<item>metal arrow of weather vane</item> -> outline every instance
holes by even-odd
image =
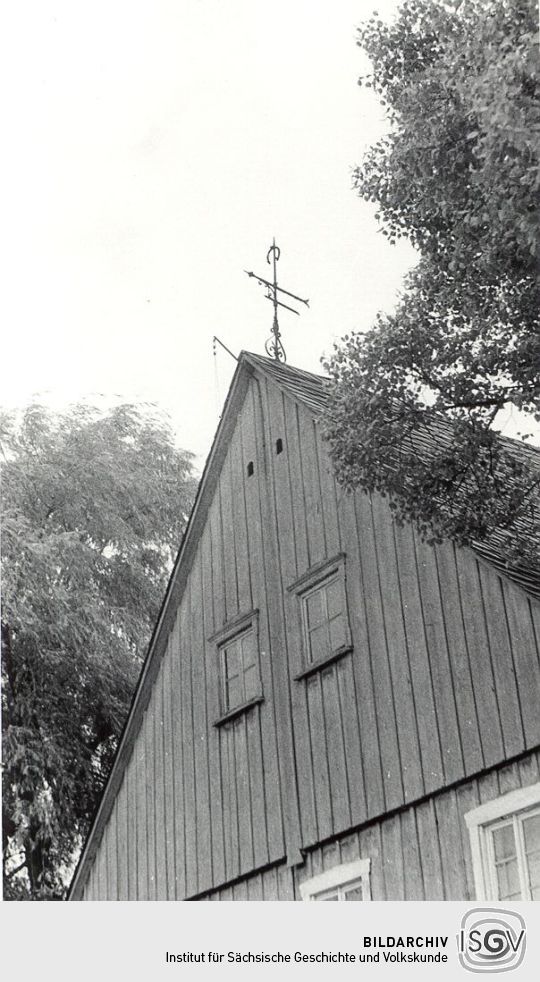
[[[268,355],[278,361],[285,362],[287,357],[281,340],[281,335],[278,322],[278,307],[282,307],[299,316],[299,312],[278,299],[278,293],[292,298],[297,301],[309,306],[309,300],[301,298],[279,286],[277,280],[276,262],[280,259],[281,251],[274,241],[267,254],[267,263],[273,265],[273,283],[251,271],[244,270],[248,276],[256,279],[258,283],[267,289],[265,297],[273,303],[274,311],[272,335],[266,342],[265,349]]]

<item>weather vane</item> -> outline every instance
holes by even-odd
[[[309,300],[301,298],[279,286],[277,280],[276,264],[280,257],[280,250],[274,240],[266,256],[268,264],[273,264],[273,283],[251,271],[244,270],[249,277],[254,277],[260,285],[265,286],[268,292],[264,295],[273,303],[274,311],[272,335],[265,344],[265,349],[268,355],[278,361],[286,362],[286,354],[282,342],[278,323],[277,308],[282,307],[299,316],[299,312],[278,299],[278,293],[287,295],[309,307]]]

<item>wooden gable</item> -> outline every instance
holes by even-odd
[[[287,383],[265,359],[242,356],[108,786],[72,886],[71,898],[176,899],[195,897],[278,863],[300,863],[303,852],[514,758],[540,744],[538,645],[540,613],[538,603],[470,550],[424,545],[411,527],[396,528],[387,505],[380,496],[347,495],[337,486],[317,419],[318,390],[306,373],[292,373]],[[294,584],[335,557],[343,557],[352,649],[315,672],[302,673],[302,630]],[[222,723],[216,638],[228,626],[257,611],[262,701]]]

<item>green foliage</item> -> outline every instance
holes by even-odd
[[[127,404],[104,412],[81,404],[58,416],[38,405],[32,405],[21,415],[4,413],[0,419],[3,454],[3,570],[2,647],[4,895],[15,899],[56,899],[63,894],[65,875],[88,828],[113,758],[149,637],[164,593],[167,577],[184,529],[195,491],[191,455],[176,448],[167,423],[150,412]]]
[[[390,243],[406,235],[419,251],[419,263],[409,276],[395,315],[380,317],[370,332],[345,338],[326,365],[333,382],[327,431],[339,479],[347,486],[388,493],[399,520],[414,520],[427,536],[447,535],[464,544],[502,533],[509,550],[522,555],[538,532],[538,459],[532,451],[515,454],[496,432],[504,411],[513,406],[539,421],[540,417],[540,345],[538,259],[538,165],[534,136],[540,122],[536,5],[529,0],[409,0],[389,26],[374,17],[361,29],[359,42],[371,60],[374,71],[361,84],[372,86],[384,105],[390,121],[390,133],[369,151],[354,177],[358,194],[378,205],[377,216]],[[427,456],[420,451],[419,433],[437,450]]]

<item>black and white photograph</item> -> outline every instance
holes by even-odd
[[[537,5],[531,0],[227,0],[99,0],[91,6],[68,0],[21,1],[3,12],[5,250],[0,404],[3,915],[85,919],[84,911],[128,911],[117,902],[299,902],[301,907],[233,908],[236,922],[300,916],[319,925],[379,917],[347,950],[375,977],[402,961],[458,979],[468,971],[528,973],[540,895],[540,348],[538,246],[540,92]],[[189,916],[209,925],[203,967],[169,947],[159,958],[195,979],[226,971],[227,955],[210,951],[217,909],[191,906]],[[414,937],[403,937],[397,918],[413,917],[411,901],[464,914],[429,928],[417,912]],[[364,901],[354,916],[301,906],[314,901]],[[339,959],[307,955],[295,970],[346,971]],[[340,952],[321,934],[310,951]],[[246,932],[244,961],[258,967]]]

